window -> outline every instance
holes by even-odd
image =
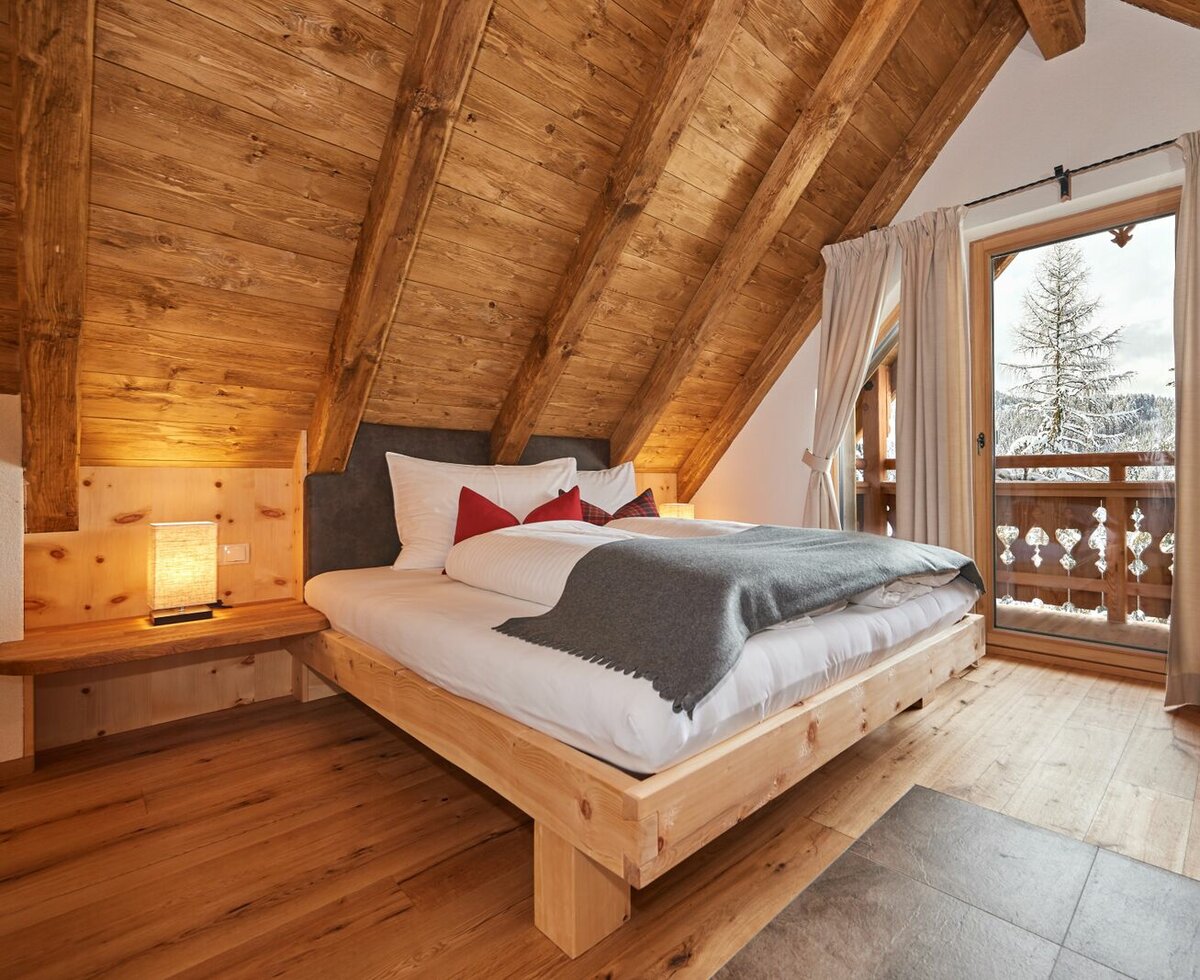
[[[892,535],[891,515],[894,511],[896,490],[895,467],[896,444],[895,439],[896,405],[895,391],[897,346],[894,331],[888,335],[873,359],[872,369],[856,403],[855,420],[856,522],[857,530]]]

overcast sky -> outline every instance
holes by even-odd
[[[1114,370],[1137,372],[1122,391],[1171,395],[1174,390],[1167,387],[1174,361],[1173,336],[1174,216],[1168,216],[1136,225],[1131,242],[1119,249],[1107,231],[1075,240],[1092,272],[1087,289],[1102,300],[1091,325],[1095,328],[1124,325],[1123,343],[1114,360]],[[1020,381],[998,364],[1021,359],[1014,356],[1012,329],[1022,316],[1022,297],[1033,281],[1035,269],[1043,250],[1033,249],[1021,253],[995,282],[994,301],[996,388],[1007,391]]]

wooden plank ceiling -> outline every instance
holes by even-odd
[[[688,470],[693,490],[748,415],[730,401],[755,396],[799,335],[820,284],[820,246],[895,214],[879,183],[900,165],[919,176],[1024,31],[1014,0],[926,0],[901,13],[889,0],[867,0],[865,21],[881,10],[903,29],[882,44],[858,23],[863,0],[494,0],[443,159],[432,159],[433,190],[394,312],[380,356],[367,351],[375,376],[362,417],[373,422],[494,431],[494,444],[516,458],[529,432],[609,438],[618,428],[637,434],[620,452],[648,470],[679,471],[719,418],[724,426]],[[96,0],[91,178],[86,295],[79,374],[81,460],[85,465],[155,463],[290,466],[324,378],[364,215],[418,21],[419,0]],[[663,352],[785,144],[817,91],[848,118],[827,147],[811,155],[812,175],[770,228],[746,273],[733,276],[683,363],[662,363]],[[17,387],[12,200],[12,30],[0,31],[0,391]],[[526,359],[533,358],[555,299],[587,314],[566,333],[550,383],[507,413],[527,427],[515,437],[496,421]],[[835,56],[848,37],[866,38],[876,59],[859,98],[847,96]],[[670,67],[681,48],[717,44],[713,57],[691,73]],[[607,209],[617,216],[577,249],[590,213]],[[595,289],[585,302],[564,301],[564,275]],[[964,61],[980,31],[1002,54]],[[636,399],[657,364],[670,389]],[[627,419],[641,402],[653,403],[653,414]],[[945,114],[951,125],[930,126],[929,111]],[[697,88],[686,97],[674,88],[681,77]],[[0,0],[0,18],[11,21],[9,0]]]

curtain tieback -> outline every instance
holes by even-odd
[[[803,454],[803,462],[812,469],[819,472],[825,472],[830,470],[832,461],[831,459],[817,456],[812,453],[811,450],[806,449]]]

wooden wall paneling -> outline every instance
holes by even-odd
[[[696,101],[743,11],[745,0],[688,0],[669,41],[656,76],[643,99],[581,233],[578,244],[547,313],[544,327],[539,331],[529,349],[492,430],[491,453],[494,462],[517,463],[578,340],[583,333],[670,156],[679,134],[689,119]]]
[[[289,469],[84,467],[80,476],[81,519],[79,531],[26,535],[26,626],[30,628],[136,616],[146,612],[147,525],[152,521],[217,520],[219,543],[250,543],[250,563],[219,566],[218,584],[223,601],[233,604],[294,596],[296,589],[293,525],[293,471]]]
[[[291,656],[273,640],[208,651],[182,654],[154,661],[143,661],[50,674],[37,678],[35,688],[35,743],[38,751],[291,694],[292,687]]]
[[[307,425],[313,402],[312,393],[234,385],[214,385],[188,381],[82,371],[80,375],[80,392],[84,415],[93,418],[129,419],[186,423],[246,424],[300,430]]]
[[[374,378],[433,192],[449,138],[486,22],[492,0],[430,0],[422,7],[411,52],[402,77],[385,143],[331,345],[326,375],[318,394],[309,433],[310,469],[317,472],[343,469]]]
[[[12,23],[6,20],[0,27],[0,143],[0,394],[17,393],[19,389],[19,321],[16,293],[17,232],[15,209],[15,159],[14,144],[15,122],[15,87],[14,68],[15,34]]]
[[[888,0],[868,0],[781,150],[708,275],[613,434],[611,455],[615,462],[634,458],[694,361],[707,336],[754,269],[813,175],[913,14],[913,6]]]
[[[245,241],[157,218],[93,206],[90,224],[89,261],[94,265],[120,272],[129,267],[144,274],[287,302],[300,302],[328,310],[338,309],[347,264]]]
[[[353,256],[361,215],[298,197],[293,191],[278,190],[262,183],[231,176],[165,155],[96,136],[93,141],[92,205],[118,211],[131,212],[254,243],[347,265]]]
[[[286,382],[290,388],[297,367],[304,371],[305,359],[297,354],[320,354],[311,385],[295,389],[315,391],[336,314],[331,310],[240,292],[234,298],[227,290],[148,275],[131,268],[111,269],[92,265],[88,271],[84,334],[85,364],[92,339],[87,333],[98,324],[125,329],[140,348],[144,346],[135,331],[144,331],[177,351],[184,347],[210,349],[214,343],[229,342],[245,344],[250,349],[289,361],[286,375],[275,374],[277,382]],[[106,335],[115,340],[122,332],[109,330]],[[203,343],[185,344],[189,338],[203,338]],[[241,357],[235,355],[224,360],[240,363]]]
[[[617,146],[621,143],[638,106],[640,93],[624,77],[603,71],[572,46],[564,45],[544,33],[517,11],[502,3],[496,3],[480,50],[474,71],[524,92],[535,92],[544,105]]]
[[[181,6],[250,37],[259,39],[282,52],[390,100],[394,97],[416,24],[413,8],[404,10],[405,17],[385,21],[348,0],[290,0],[285,6],[266,0],[174,0]]]
[[[540,0],[533,4],[505,3],[509,8],[558,43],[579,52],[592,64],[609,75],[623,79],[641,95],[646,92],[656,69],[665,39],[660,26],[657,33],[654,16],[643,20],[637,15],[654,8],[652,4],[607,2],[603,4],[580,5],[562,0]]]
[[[994,0],[986,20],[897,153],[839,237],[851,237],[864,233],[871,225],[889,222],[1024,34],[1026,24],[1012,0]],[[821,272],[812,276],[708,431],[692,450],[679,472],[679,491],[681,500],[690,500],[820,319]]]
[[[440,177],[442,182],[463,192],[504,206],[561,228],[573,235],[577,234],[594,196],[588,189],[509,152],[492,146],[463,130],[456,130],[451,139]]]
[[[216,466],[290,468],[295,441],[298,434],[296,430],[254,426],[187,423],[84,417],[81,426],[81,461],[84,466],[183,467],[212,467]]]
[[[1054,58],[1083,44],[1085,37],[1085,0],[1017,0],[1028,24],[1031,35],[1046,61]]]
[[[658,503],[674,503],[677,498],[675,473],[671,472],[649,472],[639,471],[635,474],[636,478],[637,490],[639,494],[648,489],[652,490]]]
[[[98,57],[204,97],[376,160],[388,127],[391,100],[282,51],[265,41],[226,26],[212,17],[199,15],[168,0],[98,0],[96,19],[96,53]],[[218,4],[205,4],[205,9],[220,17]],[[227,1],[226,9],[231,13],[240,5]]]
[[[287,390],[315,393],[319,385],[326,356],[326,350],[296,350],[269,346],[256,339],[253,332],[244,340],[214,338],[203,344],[178,334],[89,320],[85,325],[81,367],[84,372],[119,375],[134,370],[137,376],[168,380],[175,379],[212,385],[234,385],[254,388],[273,389],[286,384]]]
[[[33,531],[70,530],[78,526],[78,416],[77,372],[84,303],[87,252],[91,106],[95,20],[92,0],[29,0],[20,6],[17,28],[17,46],[16,207],[21,274],[19,288],[23,462],[26,473],[26,526]]]
[[[118,143],[124,143],[179,160],[194,160],[198,146],[203,148],[203,167],[227,176],[256,183],[340,211],[360,215],[364,212],[376,164],[375,155],[354,152],[337,144],[314,138],[256,113],[224,104],[218,91],[210,97],[153,77],[153,63],[142,64],[147,73],[121,65],[121,50],[115,37],[108,54],[116,61],[96,57],[93,135]]]

